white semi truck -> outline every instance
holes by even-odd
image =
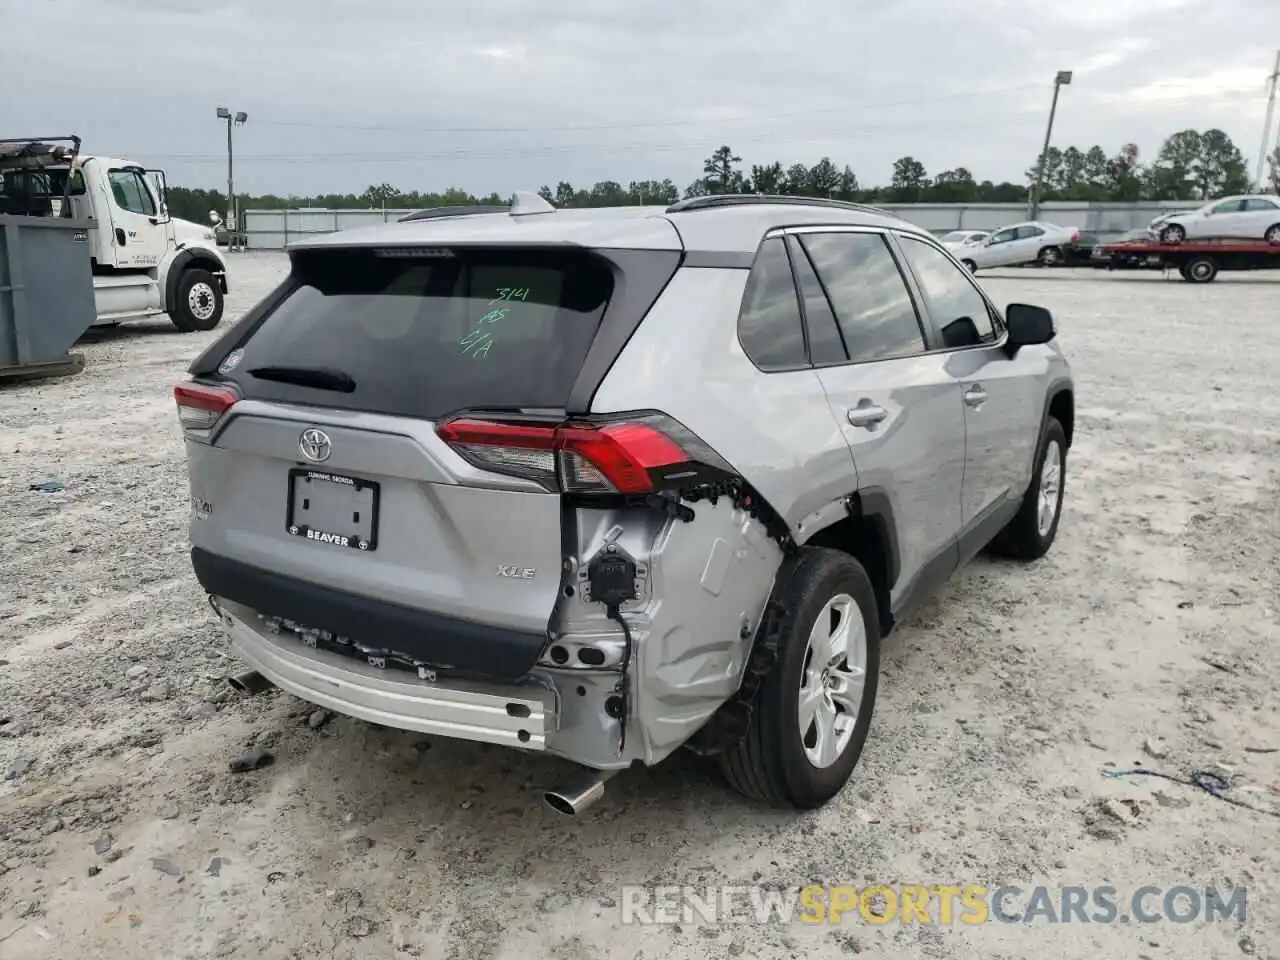
[[[0,213],[67,218],[86,222],[98,325],[108,325],[165,313],[180,332],[212,330],[221,321],[227,288],[226,267],[211,227],[169,216],[164,173],[127,160],[80,154],[80,138],[72,136],[35,139],[0,140]]]

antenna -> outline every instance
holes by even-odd
[[[509,215],[513,217],[552,213],[556,212],[557,208],[537,193],[528,191],[517,191],[513,196]]]

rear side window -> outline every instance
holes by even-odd
[[[739,339],[744,351],[757,367],[763,370],[791,369],[807,364],[804,336],[795,283],[786,249],[782,238],[770,238],[763,243],[755,259],[748,278],[738,325]]]
[[[847,362],[848,358],[838,325],[826,294],[805,251],[794,237],[788,242],[803,307],[808,337],[811,362],[816,365]]]
[[[871,233],[825,233],[803,235],[802,242],[828,295],[851,360],[861,362],[917,355],[926,349],[917,313],[905,281],[882,235]]]
[[[563,408],[598,329],[614,284],[609,264],[586,252],[504,249],[442,251],[416,258],[375,250],[300,251],[293,259],[292,279],[298,286],[254,329],[229,375],[249,397],[432,419],[466,408]],[[309,370],[336,374],[346,385],[325,389],[309,381]]]

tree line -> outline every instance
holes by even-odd
[[[907,155],[895,161],[888,185],[864,187],[851,167],[825,156],[812,165],[777,161],[747,165],[729,145],[722,145],[704,160],[701,175],[682,189],[670,179],[621,182],[604,180],[584,189],[562,180],[537,192],[560,208],[674,203],[678,198],[730,193],[749,193],[815,196],[866,203],[1026,202],[1039,162],[1026,171],[1026,183],[980,181],[964,166],[930,174],[920,160]],[[1043,200],[1131,202],[1141,200],[1194,202],[1249,191],[1252,184],[1243,154],[1226,133],[1216,128],[1203,131],[1187,129],[1168,136],[1152,161],[1143,163],[1137,144],[1129,143],[1110,155],[1102,146],[1050,148],[1044,158]],[[418,209],[459,204],[503,204],[507,200],[496,193],[478,197],[455,187],[441,192],[408,191],[386,183],[370,186],[361,194],[330,194],[314,196],[239,195],[239,209],[296,209],[303,206],[333,209]],[[171,186],[168,203],[172,215],[202,222],[211,210],[226,211],[225,192]],[[1269,175],[1262,188],[1280,194],[1280,151],[1278,147],[1268,158]]]

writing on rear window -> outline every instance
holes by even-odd
[[[476,359],[486,357],[495,342],[492,325],[506,319],[510,306],[494,307],[498,304],[510,304],[517,301],[527,301],[530,292],[528,287],[499,287],[485,305],[492,308],[477,320],[477,327],[459,339],[463,355]]]

